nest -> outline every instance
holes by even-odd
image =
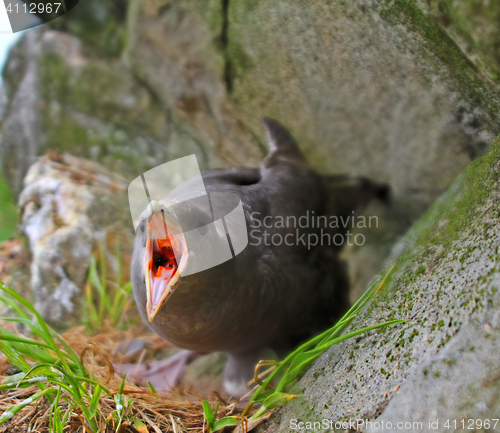
[[[243,412],[236,402],[228,402],[216,391],[206,398],[191,390],[178,388],[166,394],[156,393],[146,388],[127,382],[121,393],[125,398],[125,416],[119,433],[204,432],[208,431],[202,406],[203,398],[208,399],[214,411],[217,407],[217,418],[239,414]],[[145,362],[150,360],[144,354],[146,350],[124,353],[123,342],[143,340],[148,353],[164,353],[169,347],[154,334],[145,334],[143,325],[136,325],[131,329],[124,331],[118,331],[106,324],[102,331],[95,335],[89,335],[85,327],[79,327],[62,334],[63,338],[80,357],[91,375],[110,390],[111,395],[103,393],[98,403],[99,421],[98,432],[116,432],[113,415],[117,411],[113,395],[119,392],[123,378],[114,372],[113,362]],[[52,408],[47,399],[41,398],[26,406],[9,421],[0,427],[0,433],[49,432],[49,422]],[[12,388],[8,390],[0,391],[0,414],[40,391],[37,385],[24,388]],[[77,432],[88,433],[92,431],[87,425],[82,414],[75,410],[70,415],[63,432]],[[0,355],[0,380],[18,372],[8,361],[5,356]],[[69,404],[61,398],[60,405],[62,414],[69,410]]]

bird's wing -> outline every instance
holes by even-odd
[[[356,216],[361,214],[373,199],[377,199],[387,204],[390,202],[390,189],[389,185],[374,182],[364,177],[359,176],[337,175],[328,175],[324,177],[325,184],[328,194],[328,214],[343,217],[351,216],[353,212]]]

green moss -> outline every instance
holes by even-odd
[[[17,208],[13,199],[11,192],[6,183],[2,177],[0,177],[0,241],[4,241],[14,234],[16,228],[17,220]]]
[[[90,57],[77,66],[71,65],[56,52],[44,52],[39,56],[42,96],[44,103],[42,111],[44,132],[46,147],[41,151],[56,150],[87,158],[95,158],[110,169],[132,175],[150,168],[151,161],[145,156],[152,151],[151,143],[165,142],[168,136],[166,114],[150,94],[136,83],[122,66],[115,64],[111,66],[106,62]],[[159,154],[158,146],[154,146],[155,156],[164,156]],[[165,157],[169,149],[162,149]]]
[[[87,129],[76,123],[71,116],[70,111],[73,87],[71,82],[72,78],[62,59],[56,54],[49,53],[40,58],[41,76],[41,81],[45,84],[42,87],[42,95],[45,102],[45,105],[42,111],[43,123],[47,140],[47,149],[63,151],[68,151],[78,156],[88,156],[87,151],[93,144],[88,134]]]
[[[471,223],[482,211],[482,206],[499,180],[499,172],[494,169],[500,157],[500,143],[498,139],[493,145],[491,151],[482,158],[471,163],[448,191],[431,208],[423,219],[417,225],[414,230],[417,235],[416,244],[430,244],[443,246],[443,252],[448,249],[451,243],[459,238],[466,228],[471,228]],[[447,222],[444,228],[439,227],[439,223],[446,217]]]
[[[481,72],[495,81],[500,82],[500,57],[497,50],[500,45],[500,5],[499,1],[473,0],[452,1],[448,0],[427,0],[424,6],[429,12],[430,16],[434,19],[454,37]]]
[[[127,93],[127,87],[132,85],[124,79],[126,72],[118,73],[106,63],[93,59],[89,59],[79,68],[70,68],[62,57],[54,53],[45,53],[40,61],[43,86],[42,90],[45,101],[57,101],[66,111],[70,107],[99,119],[103,122],[107,122],[117,126],[127,127],[131,121],[137,121],[136,112],[142,110],[141,101],[136,101],[133,110],[120,103],[121,97]],[[146,119],[140,119],[143,123]]]
[[[415,328],[409,338],[409,342],[413,342],[414,338],[419,335],[419,331],[416,329]]]
[[[212,43],[222,49],[221,43],[222,43],[221,39],[223,28],[224,15],[223,4],[222,0],[206,0],[201,2],[185,0],[180,3],[184,9],[192,13],[194,17],[198,20],[200,25],[204,26],[208,26],[212,35]]]
[[[372,311],[389,302],[397,302],[395,318],[406,318],[411,314],[415,298],[419,293],[408,289],[422,269],[433,269],[464,235],[472,236],[476,233],[483,236],[482,227],[472,223],[479,219],[491,201],[496,199],[498,192],[500,145],[498,139],[488,154],[469,165],[463,174],[456,180],[452,186],[428,211],[406,236],[406,244],[402,253],[396,260],[393,277],[388,280],[381,296],[370,307],[365,317],[370,316]],[[441,310],[439,319],[433,322],[429,328],[431,333],[438,332],[438,349],[446,345],[461,326],[461,322],[442,318],[453,313],[449,308]],[[467,282],[456,295],[460,308],[468,308],[472,313],[483,307],[483,302],[489,295],[480,293]],[[409,337],[406,337],[406,329],[402,329],[393,339],[396,350],[400,350],[410,343],[420,334],[414,329]],[[455,290],[451,277],[437,281],[439,290],[436,291],[434,302],[439,303],[444,291],[448,289]],[[473,244],[464,248],[464,254],[472,257],[476,248]],[[430,335],[426,340],[430,346],[436,338]],[[443,335],[439,330],[444,330],[445,326],[451,330]],[[413,271],[417,263],[417,272]]]
[[[318,170],[327,171],[340,168],[334,158],[319,149],[324,146],[325,128],[317,124],[325,120],[319,114],[332,108],[317,95],[331,94],[332,105],[340,103],[330,86],[343,86],[329,75],[343,73],[327,61],[330,43],[346,47],[346,58],[339,62],[347,68],[358,64],[350,53],[349,34],[343,33],[346,18],[353,21],[353,33],[363,35],[376,28],[380,16],[387,31],[380,34],[391,35],[394,52],[413,57],[415,66],[411,70],[416,82],[422,81],[422,86],[434,90],[437,81],[457,96],[456,100],[438,97],[436,105],[436,116],[441,116],[446,103],[463,101],[467,113],[478,107],[474,112],[474,129],[488,129],[494,132],[500,131],[496,116],[500,113],[500,102],[494,90],[489,87],[454,42],[411,0],[385,0],[353,9],[352,2],[334,3],[321,1],[305,2],[301,1],[279,2],[263,0],[250,2],[229,1],[229,45],[227,49],[233,70],[234,84],[232,96],[246,124],[257,136],[261,135],[255,112],[287,120],[294,136],[307,153],[308,159]],[[386,73],[390,74],[401,64],[388,55]],[[338,113],[332,109],[332,119]],[[374,85],[380,82],[374,78]],[[346,110],[354,108],[347,105]],[[381,56],[387,55],[381,50]]]
[[[99,0],[86,0],[79,3],[77,7],[62,19],[57,19],[49,23],[50,27],[76,35],[82,42],[104,56],[115,57],[119,57],[124,49],[126,32],[124,24],[128,5],[128,2],[123,0],[116,0],[107,2],[103,2]]]
[[[444,347],[450,340],[452,336],[453,335],[445,335],[441,340],[438,346],[438,349]]]
[[[446,70],[449,75],[456,90],[468,98],[470,102],[478,103],[492,115],[489,119],[489,125],[494,131],[499,131],[498,124],[495,114],[500,114],[500,103],[497,97],[492,96],[492,92],[476,73],[474,66],[451,39],[445,35],[441,28],[431,21],[414,2],[406,0],[395,0],[390,2],[383,2],[379,9],[381,17],[394,25],[406,24],[410,30],[422,36],[430,51],[421,50],[421,54],[426,60],[433,61],[429,56],[430,52],[443,64],[447,66]]]
[[[421,264],[415,272],[415,276],[418,276],[426,273],[426,269],[425,266],[422,265]]]
[[[453,242],[457,241],[466,230],[478,230],[471,222],[475,220],[483,210],[484,204],[496,187],[500,176],[496,167],[500,157],[500,139],[496,140],[490,152],[481,158],[471,163],[444,195],[438,199],[415,225],[406,236],[407,245],[395,264],[395,278],[389,280],[381,292],[390,297],[392,290],[410,285],[414,278],[426,264],[433,265],[448,252]],[[407,301],[399,304],[401,314],[412,303],[413,293],[398,291]],[[414,273],[412,269],[415,263],[419,263],[418,271]],[[443,220],[447,220],[444,226],[440,224]]]

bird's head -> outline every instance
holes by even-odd
[[[154,320],[161,308],[179,287],[181,277],[200,272],[216,264],[214,260],[220,254],[216,247],[223,241],[227,242],[226,235],[221,224],[214,224],[209,209],[208,198],[203,196],[194,199],[181,201],[177,199],[158,202],[152,201],[142,216],[141,228],[138,233],[139,241],[139,254],[136,258],[138,266],[142,266],[141,274],[145,281],[146,299],[146,311],[149,322]],[[222,228],[222,233],[218,233],[216,227]]]

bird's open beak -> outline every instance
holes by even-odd
[[[184,236],[174,220],[165,215],[164,211],[153,213],[148,222],[145,261],[145,274],[147,294],[147,314],[149,322],[153,321],[162,306],[173,293],[181,275],[181,271],[185,266],[188,252],[186,242]]]

